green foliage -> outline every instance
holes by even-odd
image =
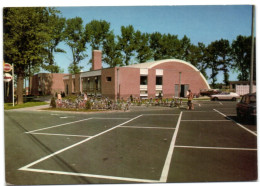
[[[100,49],[100,48],[103,44],[109,34],[110,27],[110,23],[107,22],[103,20],[97,21],[99,20],[92,20],[90,23],[86,24],[85,29],[85,35],[86,41],[90,43],[90,45],[92,48],[92,50],[96,50]]]
[[[52,97],[50,104],[50,105],[52,108],[56,108],[56,101],[55,97]]]
[[[50,33],[50,28],[49,19],[50,15],[56,14],[58,12],[53,8],[31,7],[25,7],[21,8],[4,8],[4,14],[3,18],[4,22],[4,58],[5,62],[13,63],[15,67],[15,73],[18,79],[17,84],[17,90],[18,104],[23,104],[23,94],[22,96],[23,82],[24,78],[31,75],[34,72],[38,72],[41,66],[43,66],[44,61],[47,61],[48,57],[47,49],[51,41],[52,36]]]
[[[234,66],[232,67],[236,69],[239,71],[238,78],[241,81],[248,81],[249,79],[250,73],[251,55],[251,36],[244,36],[238,35],[240,36],[237,36],[236,40],[233,41],[232,46],[232,57],[234,61]],[[254,60],[254,64],[256,61],[257,60]]]
[[[120,66],[122,66],[122,57],[118,42],[115,41],[115,36],[113,32],[110,32],[107,36],[103,44],[103,61],[111,67]]]
[[[64,32],[64,36],[66,44],[70,47],[72,54],[73,59],[72,62],[69,67],[69,72],[73,74],[79,73],[80,71],[83,67],[82,66],[78,66],[79,62],[87,57],[87,54],[85,54],[86,48],[86,39],[84,36],[83,22],[81,18],[79,17],[74,17],[76,18],[67,19]]]
[[[135,50],[137,54],[136,58],[138,59],[139,63],[142,63],[147,61],[152,58],[152,52],[149,46],[149,41],[150,37],[148,33],[141,33],[139,30],[135,32]]]
[[[92,102],[88,101],[86,102],[86,106],[85,106],[87,110],[91,109],[91,103]]]
[[[129,65],[130,63],[131,57],[134,56],[135,47],[135,43],[134,39],[135,39],[134,33],[135,35],[134,27],[131,25],[127,26],[121,26],[121,36],[118,36],[119,45],[121,50],[124,54],[123,59],[123,64],[125,65]]]

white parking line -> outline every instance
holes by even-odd
[[[170,116],[175,115],[180,115],[178,114],[143,114],[144,116],[147,115],[166,115]]]
[[[92,119],[106,119],[104,120],[111,119],[123,119],[127,120],[128,119],[132,119],[130,118],[108,118],[96,117],[92,117]]]
[[[194,122],[192,121],[196,122],[198,121],[205,122],[209,122],[207,121],[214,122],[227,121],[231,121],[229,120],[182,120],[182,122],[185,121]]]
[[[139,115],[139,116],[133,118],[123,123],[109,129],[95,135],[89,138],[83,140],[79,142],[62,149],[55,152],[46,156],[35,161],[17,170],[25,170],[34,165],[39,163],[56,155],[67,150],[79,145],[90,140],[106,133],[110,131],[116,129],[114,128],[118,128],[118,127],[130,122],[142,116],[143,115]]]
[[[219,103],[220,105],[224,105],[220,102]]]
[[[67,172],[59,171],[49,170],[37,169],[27,168],[23,170],[25,171],[38,172],[42,173],[53,174],[65,175],[76,176],[90,177],[95,178],[107,179],[114,180],[128,181],[135,182],[152,183],[156,183],[160,182],[159,180],[155,180],[143,179],[136,178],[120,177],[113,176],[101,175],[89,174],[83,173]]]
[[[257,149],[251,148],[236,148],[220,147],[209,147],[193,146],[183,146],[177,145],[174,147],[181,148],[190,148],[194,149],[192,148],[201,149],[208,149],[223,150],[237,150],[252,151],[257,151]]]
[[[120,128],[137,128],[150,129],[168,129],[166,130],[170,129],[174,129],[176,128],[162,127],[151,127],[137,126],[120,126]]]
[[[161,175],[160,180],[162,182],[166,182],[167,180],[168,175],[171,161],[173,154],[175,144],[179,128],[181,120],[182,115],[182,111],[179,116],[175,132],[174,132],[168,152],[165,162]]]
[[[39,135],[48,135],[61,136],[66,136],[79,137],[92,137],[92,136],[78,135],[63,134],[59,134],[49,133],[39,133],[35,132],[37,133],[30,133],[34,135],[34,134]]]
[[[229,119],[230,120],[232,120],[234,122],[240,127],[254,135],[256,136],[258,135],[254,132],[245,127],[231,118],[227,116],[219,111],[215,109],[212,109],[217,112],[223,116]]]
[[[54,128],[62,126],[71,124],[83,121],[86,121],[91,119],[93,118],[86,118],[88,119],[79,120],[71,122],[66,123],[53,126],[49,127],[44,127],[46,128],[37,129],[32,131],[24,132],[27,133],[32,133],[38,131],[44,130],[47,129]]]

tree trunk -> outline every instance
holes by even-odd
[[[17,77],[17,104],[23,104],[23,90],[24,76],[22,74],[18,74]]]

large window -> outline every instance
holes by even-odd
[[[147,76],[140,76],[140,85],[147,85]]]
[[[162,76],[156,76],[156,85],[162,85],[162,80],[163,82],[162,77]]]

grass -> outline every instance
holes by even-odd
[[[14,107],[12,103],[4,103],[4,110],[7,110],[16,109],[30,107],[43,105],[47,105],[49,103],[37,101],[30,101],[32,102],[27,102],[23,104],[22,104],[17,105],[16,103]]]

